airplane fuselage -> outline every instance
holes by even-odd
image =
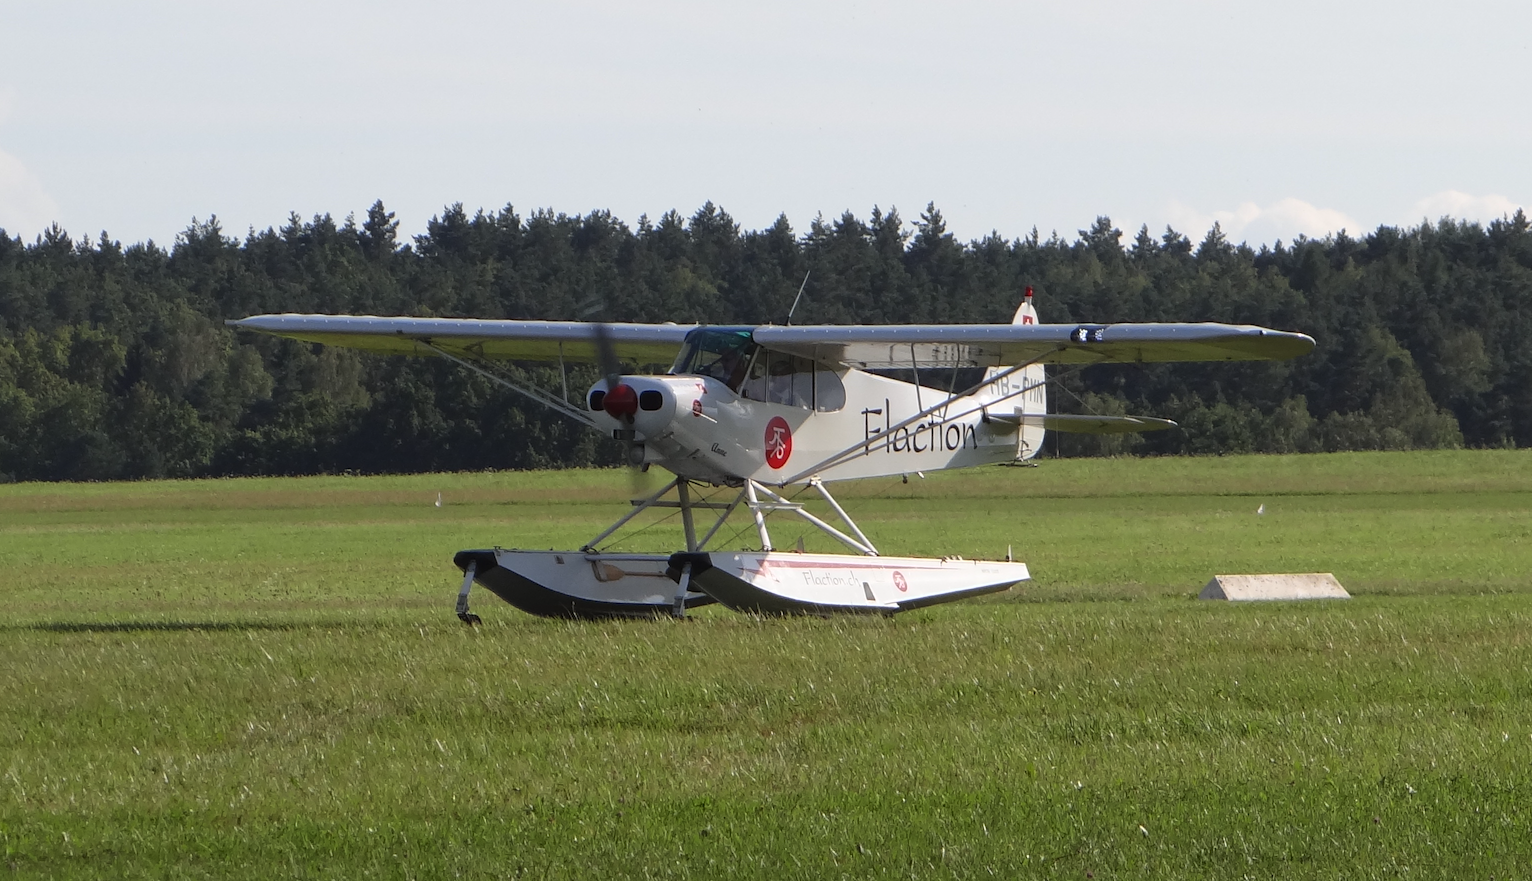
[[[607,381],[598,382],[587,397],[594,415],[606,429],[632,442],[643,463],[659,465],[685,478],[735,484],[746,478],[774,486],[815,478],[832,481],[974,466],[1029,458],[1042,446],[1042,425],[1015,416],[1043,415],[1046,406],[1040,366],[993,379],[971,395],[949,399],[949,392],[850,368],[818,365],[798,397],[789,389],[774,394],[764,383],[754,388],[747,381],[737,391],[714,377],[693,375],[631,376],[620,381],[634,390],[639,406],[630,414],[611,415],[600,406]]]

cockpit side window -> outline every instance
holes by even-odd
[[[824,365],[818,365],[813,377],[815,409],[820,412],[833,412],[844,408],[846,404],[846,392],[840,374]]]
[[[808,359],[763,349],[758,351],[747,380],[740,391],[743,398],[812,410],[814,397],[813,376],[814,364]]]
[[[807,358],[758,348],[748,376],[740,391],[743,398],[811,410],[828,411],[841,409],[845,404],[845,393],[839,377],[834,371]]]

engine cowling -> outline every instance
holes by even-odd
[[[597,425],[628,444],[631,464],[657,463],[676,473],[699,479],[725,481],[756,472],[764,462],[761,419],[749,414],[749,403],[715,380],[691,375],[623,376],[609,391],[606,379],[592,385],[585,402]]]
[[[677,402],[685,390],[694,387],[696,382],[670,377],[629,376],[620,378],[616,386],[609,389],[605,379],[593,385],[587,394],[587,406],[599,423],[614,431],[632,430],[636,436],[626,439],[641,441],[663,436],[678,411]]]

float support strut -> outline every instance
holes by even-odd
[[[685,597],[689,590],[693,563],[687,562],[682,565],[677,591],[674,598],[672,614],[675,618],[686,618]]]
[[[475,625],[482,623],[480,617],[469,611],[469,596],[476,574],[477,563],[473,560],[465,570],[465,576],[456,603],[456,612],[458,617],[464,624]]]

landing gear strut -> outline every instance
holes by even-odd
[[[469,611],[469,595],[476,575],[477,567],[476,562],[470,562],[465,571],[465,577],[457,599],[456,608],[457,617],[465,624],[471,626],[480,625],[483,619]]]

